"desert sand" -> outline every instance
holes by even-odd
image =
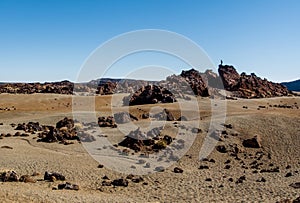
[[[0,172],[12,170],[21,175],[36,173],[40,174],[32,177],[37,183],[9,182],[0,182],[0,202],[6,202],[275,202],[287,199],[293,200],[300,196],[299,189],[294,188],[289,185],[300,181],[300,150],[300,108],[278,108],[273,106],[282,104],[293,105],[300,104],[300,97],[281,97],[265,99],[242,99],[226,101],[226,124],[232,124],[232,128],[223,128],[226,131],[217,145],[223,145],[227,147],[233,144],[239,147],[238,159],[228,153],[221,153],[215,149],[206,160],[199,160],[199,152],[208,129],[211,117],[209,98],[199,98],[198,102],[200,111],[200,130],[192,146],[183,157],[164,171],[141,176],[144,180],[140,183],[129,182],[128,187],[103,186],[102,182],[105,175],[112,180],[119,178],[126,178],[127,174],[117,172],[106,167],[98,168],[99,163],[91,157],[82,144],[75,142],[71,145],[37,142],[37,135],[33,134],[28,137],[5,137],[0,140]],[[47,125],[53,125],[65,117],[72,118],[72,105],[85,105],[79,102],[73,104],[71,95],[41,94],[24,95],[0,94],[0,124],[0,133],[12,133],[16,132],[10,124],[26,123],[32,121]],[[43,181],[45,171],[62,173],[67,181],[79,185],[79,191],[67,190],[53,190],[61,183],[65,181]],[[97,115],[111,116],[111,96],[97,96],[95,102]],[[258,134],[261,138],[261,148],[247,148],[242,145],[242,141]],[[140,118],[142,110],[148,111],[155,105],[142,105],[130,107],[130,114]],[[117,144],[121,137],[114,138],[117,129],[103,129],[104,133],[113,144]],[[170,104],[157,104],[171,111],[174,115],[178,115],[178,103]],[[279,172],[263,172],[262,169],[271,169],[279,167]],[[148,120],[139,119],[135,125],[146,125]],[[174,173],[175,166],[181,168],[184,173]],[[190,109],[181,109],[181,111],[190,111]],[[175,122],[169,120],[170,125]],[[285,176],[290,173],[289,177]]]

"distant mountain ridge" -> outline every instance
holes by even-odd
[[[281,84],[271,82],[266,79],[262,79],[254,74],[248,75],[244,73],[239,74],[233,66],[219,64],[218,74],[210,70],[202,73],[194,69],[188,70],[183,70],[180,75],[170,75],[165,80],[157,81],[150,81],[130,79],[123,79],[103,78],[81,83],[74,83],[66,80],[59,82],[31,83],[12,83],[0,84],[0,93],[24,94],[43,93],[66,94],[93,95],[108,95],[116,93],[128,93],[133,94],[141,88],[151,85],[155,85],[170,91],[178,98],[186,98],[186,95],[194,95],[204,97],[219,95],[220,96],[225,96],[219,93],[223,89],[224,89],[231,93],[232,96],[240,98],[261,98],[283,96],[287,96],[293,94],[287,87]]]
[[[288,82],[286,82],[280,83],[285,86],[291,91],[296,91],[300,92],[300,79],[297,79],[299,80]]]

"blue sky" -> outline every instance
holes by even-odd
[[[222,60],[227,64],[233,64],[239,72],[244,71],[248,73],[254,72],[259,76],[278,82],[299,79],[300,57],[300,1],[294,0],[279,1],[273,0],[212,0],[208,1],[194,0],[118,0],[25,0],[0,0],[0,81],[56,81],[66,79],[75,81],[80,68],[90,53],[107,40],[126,32],[142,29],[163,29],[181,34],[189,38],[201,46],[216,65]],[[129,71],[132,67],[132,60],[123,62],[124,68],[120,64],[109,76],[119,78],[118,69]],[[185,68],[183,63],[172,61],[173,68],[179,71],[181,67]]]

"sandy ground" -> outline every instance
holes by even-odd
[[[238,160],[228,153],[221,153],[215,150],[209,155],[208,160],[212,159],[216,162],[199,161],[199,152],[204,140],[211,121],[211,100],[199,98],[200,126],[202,132],[197,134],[195,141],[183,157],[178,162],[174,163],[163,172],[158,172],[142,176],[145,182],[141,183],[129,182],[129,187],[102,186],[102,177],[106,175],[111,179],[126,177],[127,174],[114,171],[106,167],[98,168],[99,163],[92,158],[81,143],[66,146],[56,143],[41,143],[36,141],[36,134],[28,137],[6,137],[0,140],[0,147],[8,146],[13,149],[0,148],[0,172],[13,170],[20,174],[32,174],[36,171],[42,175],[33,177],[38,182],[34,183],[8,182],[0,182],[0,202],[274,202],[285,199],[295,199],[300,195],[299,190],[288,186],[292,183],[300,181],[300,175],[298,171],[300,167],[300,109],[292,109],[269,107],[271,105],[287,104],[289,105],[300,104],[300,97],[286,97],[284,98],[258,99],[246,100],[242,99],[226,101],[226,123],[233,124],[233,129],[225,129],[229,134],[216,144],[229,147],[236,143],[240,150]],[[12,133],[16,132],[9,124],[14,123],[25,123],[31,121],[37,121],[43,124],[53,125],[65,116],[72,117],[72,108],[86,105],[84,99],[78,98],[74,104],[71,96],[65,95],[38,94],[28,95],[16,95],[0,94],[0,108],[5,109],[0,111],[0,133]],[[51,190],[63,181],[49,182],[42,181],[45,171],[54,171],[64,174],[69,182],[79,185],[80,191],[60,190]],[[112,109],[122,111],[123,107],[118,107],[111,103],[111,96],[97,96],[94,103],[97,115],[111,115]],[[258,149],[245,148],[241,144],[244,139],[253,137],[255,135],[260,135],[262,139],[262,148]],[[124,135],[115,129],[103,129],[103,134],[107,135],[113,144],[117,143]],[[130,113],[139,118],[143,112],[151,110],[156,105],[130,106]],[[181,109],[175,104],[162,104],[161,107],[169,109],[176,117],[180,116],[180,111],[194,113],[192,108]],[[276,173],[260,173],[260,169],[269,169],[279,166],[280,172]],[[150,121],[140,119],[134,124],[144,126]],[[183,169],[183,173],[173,173],[174,167],[179,167]],[[259,169],[251,168],[253,161],[260,163]],[[242,175],[247,179],[241,183],[235,183]],[[260,152],[264,154],[261,159],[257,160],[257,156]],[[199,167],[206,165],[210,169],[199,169]],[[256,182],[263,177],[267,182]],[[284,177],[289,172],[293,173],[291,177]],[[230,165],[230,169],[225,169],[225,165]],[[117,95],[116,98],[121,98],[125,95]],[[257,108],[264,105],[268,108]]]

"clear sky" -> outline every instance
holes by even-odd
[[[233,64],[239,72],[244,71],[248,73],[254,72],[259,76],[278,82],[299,79],[300,59],[300,1],[294,0],[199,0],[99,0],[0,0],[0,81],[56,81],[66,79],[75,81],[80,68],[90,53],[100,45],[111,38],[126,32],[141,29],[162,29],[172,31],[183,35],[194,41],[202,47],[217,66],[221,58],[227,64]],[[110,77],[119,77],[116,70]],[[184,68],[182,64],[178,63],[173,65]],[[123,63],[126,67],[119,66],[118,68],[131,69]]]

